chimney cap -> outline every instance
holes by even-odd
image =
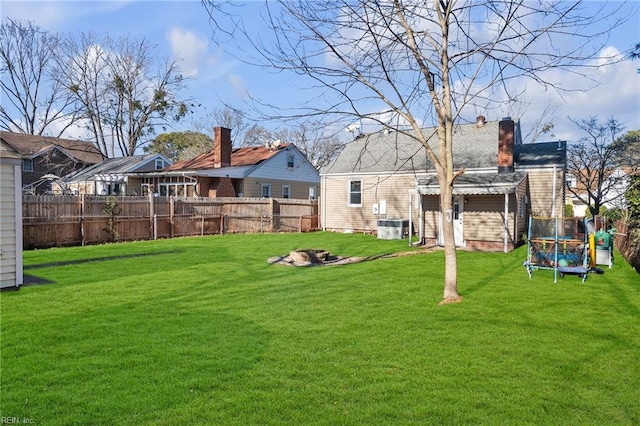
[[[513,121],[512,118],[513,117],[507,116],[505,117],[504,117],[500,120],[503,121]]]

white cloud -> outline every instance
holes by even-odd
[[[2,0],[2,16],[20,20],[21,21],[32,21],[42,28],[53,31],[60,30],[70,30],[74,21],[79,22],[85,18],[119,10],[129,5],[133,1],[88,1],[82,2],[81,6],[75,1],[8,1]]]
[[[182,70],[185,77],[194,77],[198,76],[203,66],[212,64],[212,58],[207,55],[208,43],[207,39],[183,28],[175,27],[168,31],[167,38],[171,45],[172,51],[174,55],[182,60]]]
[[[230,74],[226,77],[233,88],[235,93],[240,97],[245,98],[249,96],[249,92],[246,86],[246,82],[240,75],[234,74]]]

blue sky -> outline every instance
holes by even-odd
[[[240,106],[248,93],[269,103],[285,106],[299,102],[306,96],[303,89],[309,83],[297,77],[273,73],[244,64],[226,53],[211,41],[212,32],[208,15],[199,1],[82,1],[1,1],[0,12],[2,16],[32,21],[46,30],[75,33],[82,32],[108,33],[111,37],[128,36],[147,39],[158,46],[160,55],[180,57],[184,76],[190,77],[187,95],[196,98],[203,106],[201,116],[225,102]],[[566,117],[578,119],[595,115],[603,119],[613,117],[623,122],[628,130],[640,128],[640,76],[636,71],[640,64],[627,61],[612,67],[603,68],[599,74],[601,85],[586,92],[572,92],[561,98],[551,93],[544,93],[534,87],[526,87],[531,103],[521,114],[532,120],[550,100],[558,105],[556,126],[550,139],[577,139],[577,130]],[[623,52],[640,41],[640,3],[636,3],[633,14],[627,22],[612,33],[607,48]],[[260,22],[255,18],[259,2],[250,3],[237,11],[247,15],[247,21]],[[188,121],[178,126],[175,130],[188,130],[191,126]],[[597,2],[587,2],[588,7],[597,5]],[[487,116],[490,121],[502,118]]]

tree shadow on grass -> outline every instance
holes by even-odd
[[[170,250],[166,251],[162,251],[150,253],[141,253],[124,255],[108,256],[85,259],[79,259],[67,261],[52,262],[30,265],[25,265],[23,269],[27,270],[32,269],[37,269],[64,266],[94,262],[110,261],[112,260],[129,259],[139,257],[143,257],[170,254],[181,252],[183,250]]]
[[[54,420],[60,424],[107,424],[115,418],[135,419],[139,422],[157,421],[175,407],[188,406],[195,397],[211,398],[257,366],[272,337],[268,331],[246,318],[230,314],[177,309],[152,303],[138,304],[124,304],[77,315],[66,315],[41,323],[29,336],[28,342],[18,339],[3,341],[3,362],[11,363],[14,367],[3,373],[3,381],[13,384],[3,391],[3,406],[8,412],[21,413],[44,424]],[[29,407],[24,406],[24,400],[29,400]]]

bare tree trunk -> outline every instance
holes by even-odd
[[[443,298],[440,304],[457,302],[462,300],[457,289],[457,256],[454,232],[452,186],[444,185],[440,198],[442,217],[442,226],[445,255],[445,278]]]

